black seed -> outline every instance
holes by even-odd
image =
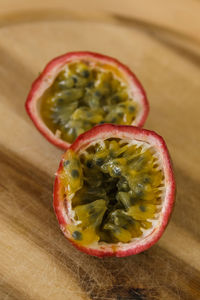
[[[113,100],[116,102],[120,102],[121,98],[117,95],[113,97]]]
[[[87,70],[83,70],[81,73],[82,76],[86,78],[88,78],[90,74],[91,73]]]
[[[79,171],[77,169],[73,169],[71,172],[72,177],[75,178],[79,177]]]
[[[121,112],[119,113],[118,114],[119,117],[123,117],[123,113]]]
[[[146,211],[146,207],[142,205],[139,206],[139,207],[142,212],[145,212]]]
[[[121,174],[121,171],[119,167],[114,167],[112,171],[114,175],[118,175],[117,176]]]
[[[97,97],[101,97],[102,96],[101,92],[97,90],[97,91],[94,92],[94,96]]]
[[[101,100],[102,101],[105,101],[106,100],[106,96],[104,95],[102,95]],[[103,103],[104,102],[102,102],[102,103]]]
[[[143,196],[144,188],[144,186],[142,184],[138,183],[135,188],[134,191],[136,195],[138,198]]]
[[[77,84],[78,80],[76,76],[72,76],[72,78],[75,84],[76,82]]]
[[[111,121],[111,123],[115,123],[117,120],[117,118],[113,118]]]
[[[150,183],[151,181],[150,177],[144,177],[143,179],[143,183]]]
[[[72,233],[72,237],[76,240],[82,240],[82,233],[78,231],[75,231]]]
[[[96,165],[100,166],[104,163],[104,159],[102,158],[98,158],[96,161]]]
[[[88,168],[92,168],[93,164],[92,160],[88,160],[86,164],[86,165]]]
[[[135,109],[135,107],[133,106],[129,106],[128,108],[129,112],[133,112]]]
[[[62,98],[58,98],[57,101],[58,104],[60,105],[64,103],[64,99]]]
[[[70,161],[69,160],[65,160],[67,161],[64,161],[63,165],[64,165],[65,168],[68,164],[69,166]]]
[[[90,81],[89,83],[88,81],[87,87],[90,88],[94,86],[94,82]]]

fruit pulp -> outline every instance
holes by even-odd
[[[121,139],[112,138],[107,140],[96,141],[91,145],[77,153],[70,149],[66,153],[63,160],[63,169],[60,175],[61,181],[64,187],[63,192],[71,202],[71,206],[73,214],[72,221],[68,224],[66,229],[71,233],[72,240],[81,245],[90,245],[94,243],[128,243],[153,230],[153,223],[158,219],[162,204],[162,200],[164,195],[164,173],[161,167],[160,158],[153,147],[148,143],[140,141],[128,141]]]
[[[46,91],[41,98],[40,113],[43,120],[46,125],[56,136],[65,141],[71,143],[75,140],[78,135],[90,129],[95,125],[104,123],[127,124],[132,124],[138,112],[138,106],[127,88],[127,83],[116,68],[99,62],[90,62],[86,60],[80,60],[82,61],[72,62],[66,65],[64,69],[59,73],[51,86]]]

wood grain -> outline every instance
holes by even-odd
[[[38,16],[42,14],[46,15],[47,18],[51,17],[52,13],[54,14],[58,13],[64,17],[67,13],[74,14],[87,18],[94,18],[111,14],[117,14],[121,16],[131,17],[137,20],[141,20],[174,31],[184,34],[200,44],[200,24],[199,20],[200,4],[198,0],[169,0],[164,2],[160,0],[152,0],[149,3],[144,0],[123,0],[123,4],[120,0],[100,0],[102,1],[94,0],[95,1],[87,0],[82,1],[78,0],[68,1],[67,5],[65,0],[59,0],[55,1],[51,0],[43,1],[37,0],[33,1],[19,0],[0,0],[1,6],[0,15],[3,22],[9,23],[5,21],[20,21],[20,15],[23,15],[27,19],[32,19],[30,12],[31,13],[37,12]]]
[[[1,1],[0,24],[0,144],[0,189],[1,199],[0,222],[1,229],[0,262],[0,299],[10,300],[77,299],[107,300],[200,299],[200,237],[199,230],[200,158],[199,154],[200,144],[200,120],[199,116],[200,106],[199,100],[200,90],[200,47],[192,32],[197,20],[187,26],[173,23],[167,13],[162,12],[163,19],[153,14],[148,17],[145,9],[141,11],[139,4],[135,12],[141,12],[137,16],[127,12],[128,6],[114,8],[109,0],[107,12],[93,10],[92,4],[87,14],[80,11],[81,5],[76,9],[75,4],[65,5],[65,11],[61,10],[62,1],[58,1],[54,12],[55,2],[47,1],[48,5],[38,1],[30,2],[34,10],[30,10],[30,3],[25,1],[15,1],[12,7],[8,7],[9,1]],[[173,160],[177,182],[177,200],[170,224],[161,240],[149,250],[136,256],[118,259],[114,258],[98,259],[79,252],[68,243],[60,231],[52,207],[52,190],[54,177],[62,152],[46,141],[36,130],[24,111],[24,103],[32,81],[52,57],[73,50],[88,50],[100,52],[116,57],[128,65],[139,77],[146,89],[150,101],[151,111],[145,127],[156,131],[164,137],[167,143]],[[191,1],[190,16],[195,19],[199,2]],[[188,9],[188,1],[184,0],[182,9]],[[158,6],[161,13],[161,1],[154,1]],[[174,9],[178,7],[180,1],[175,1]],[[174,8],[170,0],[168,7]]]

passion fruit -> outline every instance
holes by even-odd
[[[149,108],[145,92],[135,75],[130,70],[130,69],[115,59],[104,55],[90,52],[72,52],[56,58],[49,62],[41,74],[34,82],[27,98],[26,105],[26,110],[37,128],[50,142],[66,150],[77,137],[77,136],[98,124],[107,123],[135,125],[141,127],[144,123],[147,117]]]
[[[80,250],[89,254],[100,257],[107,256],[125,256],[136,254],[149,248],[160,238],[168,222],[172,210],[175,193],[175,183],[169,155],[166,145],[162,137],[151,131],[131,126],[104,124],[95,127],[79,136],[63,156],[56,176],[54,188],[54,208],[60,227],[67,239]]]

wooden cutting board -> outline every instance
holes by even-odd
[[[103,300],[200,299],[200,204],[199,200],[200,190],[200,100],[200,46],[198,38],[194,40],[192,25],[182,26],[183,31],[167,20],[163,9],[163,18],[147,19],[143,20],[140,13],[137,18],[133,18],[122,9],[123,15],[117,5],[115,16],[104,9],[90,13],[74,6],[74,11],[68,11],[66,3],[55,9],[50,1],[45,2],[47,7],[41,11],[39,1],[33,1],[34,11],[27,7],[27,1],[19,1],[19,6],[14,2],[13,6],[7,7],[4,0],[2,4],[5,11],[1,11],[0,34],[0,192],[1,198],[0,221],[0,272],[1,280],[0,299],[11,300],[17,299],[22,300],[67,300],[86,299]],[[24,103],[31,84],[34,79],[50,59],[63,53],[74,50],[90,50],[110,55],[129,65],[141,80],[147,92],[151,109],[145,128],[154,130],[165,138],[173,160],[177,183],[177,198],[175,208],[169,226],[160,241],[148,251],[132,257],[98,259],[79,252],[66,240],[60,231],[52,207],[52,188],[55,174],[62,152],[46,141],[37,131],[24,111]]]

